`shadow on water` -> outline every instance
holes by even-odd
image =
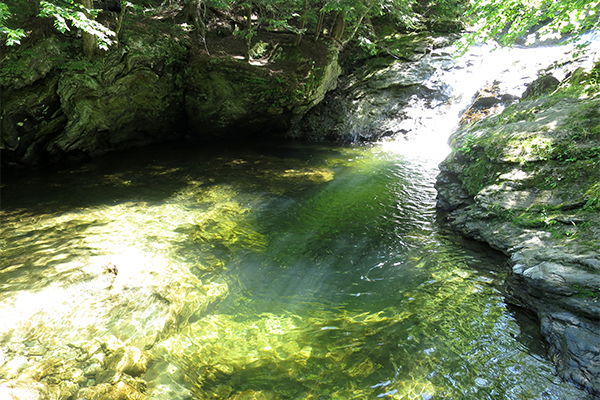
[[[336,157],[337,149],[324,147],[311,152],[292,146],[275,146],[258,150],[243,143],[208,149],[170,143],[109,155],[65,169],[28,171],[10,171],[2,175],[2,253],[4,262],[0,263],[0,271],[5,270],[3,290],[10,290],[11,282],[19,282],[29,275],[28,281],[46,274],[46,278],[37,280],[35,286],[43,286],[50,278],[57,278],[75,271],[50,272],[52,268],[94,251],[84,240],[91,230],[97,230],[127,213],[128,208],[133,212],[143,212],[144,208],[159,207],[177,201],[178,196],[197,204],[186,204],[188,208],[211,209],[217,201],[236,196],[238,192],[275,191],[283,193],[303,184],[317,184],[328,177],[321,176],[324,170],[310,168],[310,160],[317,152]],[[214,188],[235,187],[233,191],[221,194],[221,198],[206,201],[202,198]],[[193,237],[198,229],[181,224],[179,231]],[[125,208],[122,213],[111,214],[109,209]]]
[[[166,200],[188,185],[191,180],[200,177],[206,178],[201,184],[208,186],[218,184],[225,180],[243,183],[249,175],[253,181],[270,178],[269,172],[275,173],[286,167],[308,166],[313,158],[335,157],[340,147],[324,146],[307,151],[300,146],[286,143],[259,146],[252,143],[238,142],[231,144],[219,143],[209,146],[177,142],[169,142],[113,153],[84,162],[57,169],[47,168],[31,170],[10,170],[2,172],[2,211],[10,211],[18,207],[44,207],[43,212],[54,212],[67,211],[72,208],[114,204],[120,201],[135,199],[158,202]],[[294,181],[292,175],[285,178]],[[40,204],[41,198],[47,202]]]

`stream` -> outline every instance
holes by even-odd
[[[4,174],[2,184],[0,287],[0,398],[115,399],[343,399],[587,399],[586,394],[556,376],[535,319],[504,301],[503,285],[508,259],[485,245],[464,239],[447,228],[435,209],[437,166],[448,150],[431,146],[432,140],[443,143],[454,125],[437,109],[429,119],[446,118],[445,129],[428,129],[443,139],[427,136],[355,146],[296,143],[243,143],[202,146],[173,143],[113,154],[67,169]]]

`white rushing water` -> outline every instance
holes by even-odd
[[[547,45],[515,46],[511,48],[500,47],[495,44],[482,44],[471,47],[464,55],[456,56],[458,49],[454,46],[435,51],[431,54],[432,64],[436,67],[436,71],[423,86],[434,88],[446,87],[449,101],[425,106],[424,102],[416,97],[406,110],[409,118],[401,123],[418,134],[383,143],[385,148],[408,157],[414,157],[440,163],[450,152],[447,140],[451,133],[458,128],[461,115],[469,106],[478,92],[487,86],[494,84],[499,88],[500,93],[521,97],[529,83],[533,82],[538,76],[550,74],[561,81],[578,68],[591,69],[600,56],[600,34],[589,33],[575,42],[556,43]],[[501,112],[503,108],[498,106],[494,112]]]

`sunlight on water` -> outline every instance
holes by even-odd
[[[558,379],[547,357],[535,321],[504,303],[505,257],[480,244],[464,240],[437,222],[434,184],[438,163],[448,154],[447,137],[458,124],[459,112],[467,107],[489,76],[501,77],[504,92],[519,96],[540,69],[552,62],[557,50],[546,48],[489,51],[491,47],[480,47],[459,60],[438,53],[438,68],[426,85],[446,90],[449,101],[427,104],[415,97],[407,111],[404,128],[419,135],[367,146],[337,147],[292,144],[204,150],[163,146],[100,159],[72,170],[18,176],[3,182],[0,277],[0,397],[30,398],[209,399],[457,399],[586,399],[585,394]]]
[[[532,323],[507,307],[501,294],[504,258],[481,246],[456,237],[435,224],[434,170],[429,165],[410,162],[380,146],[338,148],[306,145],[291,145],[216,151],[208,155],[198,150],[144,151],[127,160],[102,159],[77,171],[63,171],[41,177],[21,177],[3,186],[2,262],[0,268],[0,394],[41,393],[89,399],[106,392],[116,398],[138,399],[142,394],[152,399],[221,398],[225,399],[372,398],[413,399],[454,398],[563,399],[582,394],[555,378]]]

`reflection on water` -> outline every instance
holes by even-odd
[[[434,181],[436,165],[407,159],[378,145],[346,148],[291,144],[206,151],[176,148],[147,149],[104,158],[76,169],[11,177],[3,183],[0,280],[0,393],[24,397],[32,393],[61,398],[110,398],[201,399],[354,399],[381,398],[404,399],[465,398],[490,399],[558,399],[585,398],[584,394],[556,379],[532,321],[503,303],[504,257],[480,245],[457,237],[436,222]]]

